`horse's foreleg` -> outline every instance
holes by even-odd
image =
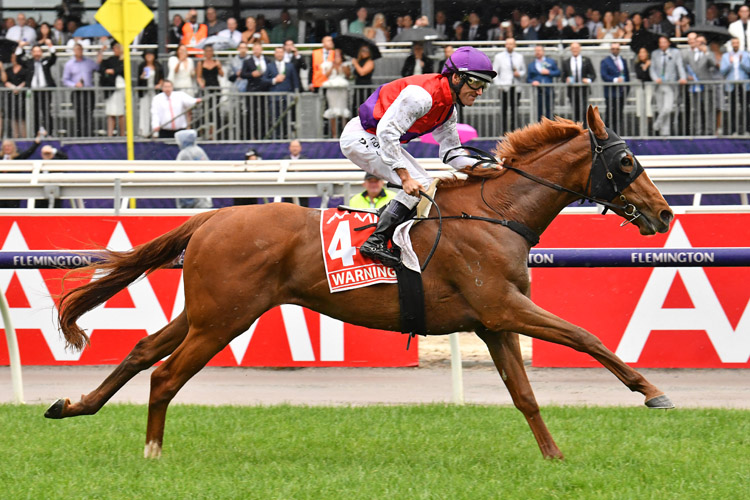
[[[562,459],[563,455],[554,441],[541,416],[537,402],[525,371],[517,334],[509,332],[494,332],[486,330],[477,330],[477,334],[486,344],[496,367],[512,398],[515,406],[522,412],[528,423],[544,457]]]
[[[504,296],[503,303],[503,311],[494,317],[485,316],[484,324],[488,329],[512,331],[543,340],[564,345],[592,356],[634,392],[639,392],[645,396],[645,405],[654,408],[670,408],[674,406],[666,395],[608,349],[604,345],[596,336],[542,309],[521,293]]]
[[[215,332],[201,331],[191,326],[188,336],[167,361],[158,367],[151,376],[151,388],[149,404],[146,443],[144,454],[145,458],[159,458],[161,454],[167,407],[181,387],[196,373],[204,367],[211,358],[227,345],[234,336],[217,335]]]
[[[159,331],[140,340],[129,354],[111,374],[101,383],[99,387],[90,393],[82,396],[80,401],[71,404],[69,399],[59,399],[45,413],[46,418],[62,418],[94,414],[126,383],[139,372],[150,367],[159,360],[172,353],[184,339],[188,330],[188,324],[184,310],[179,316]]]

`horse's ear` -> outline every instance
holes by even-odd
[[[605,126],[601,118],[597,107],[590,105],[589,104],[587,112],[587,120],[588,126],[597,138],[604,140],[608,138]]]

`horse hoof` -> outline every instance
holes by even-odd
[[[63,417],[62,413],[65,406],[66,400],[61,398],[51,405],[46,411],[44,415],[45,418],[54,419],[62,419]]]
[[[662,395],[652,398],[646,401],[645,405],[650,408],[661,409],[671,409],[675,408],[675,406],[667,395],[663,394]]]
[[[162,450],[161,446],[155,441],[151,441],[145,445],[144,452],[144,458],[149,459],[161,459]]]

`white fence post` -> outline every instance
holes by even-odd
[[[454,404],[463,405],[464,403],[464,389],[462,375],[462,364],[458,333],[453,333],[449,335],[450,340],[451,356],[452,389],[452,399]]]
[[[11,320],[9,307],[4,293],[0,290],[0,311],[2,316],[8,348],[10,369],[15,401],[18,404],[24,404],[23,390],[20,357],[16,333]]]

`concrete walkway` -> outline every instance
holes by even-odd
[[[294,369],[206,368],[197,374],[178,394],[175,402],[214,405],[251,405],[289,403],[303,405],[340,405],[446,403],[451,401],[451,370],[443,365],[424,368],[310,368]],[[629,391],[608,371],[598,368],[574,369],[526,367],[540,405],[606,405],[639,406],[644,402],[642,396]],[[642,369],[642,374],[670,396],[677,407],[721,407],[750,409],[750,373],[746,370],[726,370]],[[23,367],[25,402],[48,404],[61,397],[77,400],[81,394],[91,392],[112,370],[114,366],[78,367]],[[508,405],[512,402],[497,372],[489,366],[478,366],[464,371],[465,398],[467,403]],[[117,402],[148,403],[150,370],[136,376],[112,400]],[[13,398],[9,367],[0,367],[0,403],[12,402]]]

